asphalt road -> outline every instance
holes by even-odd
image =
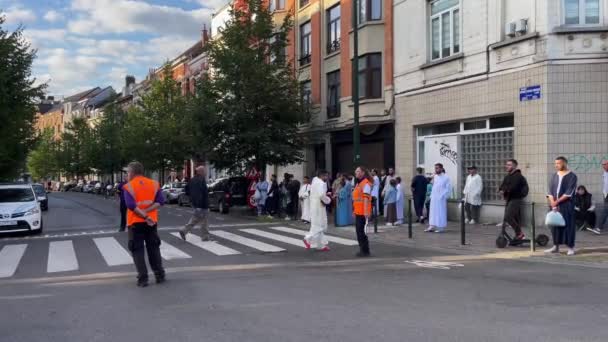
[[[291,242],[299,239],[298,232],[283,223],[269,224],[217,214],[213,214],[212,229],[222,235],[206,249],[178,239],[171,234],[187,219],[187,212],[168,205],[161,214],[161,240],[175,248],[164,253],[169,282],[142,289],[134,286],[133,265],[127,264],[109,265],[107,260],[128,262],[123,253],[126,236],[113,232],[117,221],[115,204],[97,197],[80,194],[53,194],[45,220],[46,234],[37,238],[11,237],[0,240],[0,341],[29,341],[324,341],[608,341],[608,296],[608,273],[606,269],[531,262],[445,255],[425,250],[378,244],[373,245],[374,258],[354,259],[355,247],[346,239],[332,244],[332,251],[325,253],[307,251]],[[10,277],[10,262],[21,248],[24,252]],[[231,241],[227,232],[248,240]],[[218,245],[239,253],[224,254]],[[283,251],[262,252],[270,245]]]

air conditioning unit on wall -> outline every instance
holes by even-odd
[[[516,35],[516,23],[514,22],[510,22],[505,25],[505,35],[509,37],[515,37]]]
[[[516,27],[515,30],[518,34],[522,35],[526,34],[527,30],[527,19],[520,19],[514,22]]]

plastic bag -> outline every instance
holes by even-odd
[[[259,190],[257,188],[254,193],[253,198],[255,201],[259,201],[261,198],[261,194]]]
[[[561,214],[559,212],[555,211],[549,211],[551,212],[547,213],[545,221],[545,225],[550,226],[558,227],[562,227],[566,225],[565,220]]]

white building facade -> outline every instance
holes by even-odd
[[[516,158],[530,185],[529,200],[544,204],[548,181],[552,171],[555,157],[563,155],[569,159],[573,170],[579,177],[579,184],[586,185],[591,193],[601,193],[601,159],[608,159],[608,0],[394,0],[394,27],[394,81],[396,108],[395,147],[397,169],[406,179],[413,175],[416,167],[421,166],[431,173],[433,164],[443,162],[456,186],[453,196],[458,199],[464,183],[466,166],[475,164],[484,179],[483,200],[487,203],[501,203],[497,190],[504,176],[504,164],[507,159]]]

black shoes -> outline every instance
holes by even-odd
[[[185,241],[186,241],[186,233],[182,232],[184,231],[179,231],[179,234],[181,238]]]
[[[167,281],[166,280],[165,274],[160,275],[156,276],[156,282],[157,284],[161,284]]]
[[[369,252],[365,253],[361,252],[358,252],[356,255],[357,257],[362,258],[369,257],[371,256]]]
[[[138,279],[137,284],[138,287],[147,287],[148,285],[148,280],[146,279]]]

